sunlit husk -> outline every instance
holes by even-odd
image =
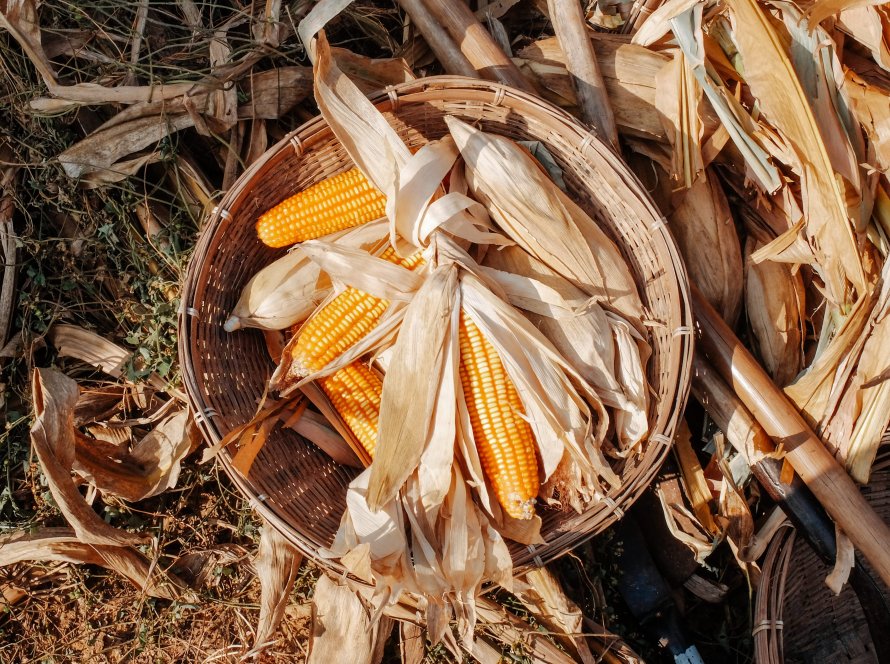
[[[224,326],[227,332],[250,327],[268,330],[280,330],[287,329],[307,318],[331,289],[331,280],[301,246],[297,246],[287,254],[261,270],[248,281]],[[342,246],[368,249],[383,238],[386,232],[386,225],[377,221],[333,235],[328,239]]]
[[[484,204],[492,217],[508,237],[562,276],[571,281],[589,296],[598,297],[634,322],[642,319],[642,306],[633,278],[617,247],[585,212],[557,187],[546,173],[529,154],[507,138],[482,132],[452,117],[445,119],[467,165],[467,180],[474,196]]]
[[[753,0],[730,0],[728,4],[731,12],[735,40],[744,64],[746,81],[768,119],[793,149],[796,162],[792,165],[800,174],[807,235],[817,249],[816,262],[826,286],[828,297],[836,304],[848,303],[853,299],[848,292],[848,283],[860,297],[865,291],[865,278],[847,214],[846,202],[835,178],[830,156],[806,96],[784,46],[762,8]],[[833,140],[845,140],[847,137],[833,136]]]
[[[749,258],[759,245],[750,238],[746,244],[745,291],[748,321],[757,346],[759,357],[777,385],[782,386],[788,385],[803,369],[804,308],[805,290],[800,272],[786,264],[769,261],[755,263]]]
[[[741,248],[733,217],[715,172],[710,169],[683,194],[671,217],[670,230],[678,245],[691,279],[731,326],[737,319],[741,305],[743,290],[743,276]]]

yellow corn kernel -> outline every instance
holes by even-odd
[[[346,424],[373,459],[376,446],[380,407],[383,383],[379,375],[365,361],[356,361],[342,368],[330,375],[319,379],[318,383]]]
[[[309,319],[300,329],[298,339],[292,350],[292,371],[301,377],[321,370],[373,330],[389,304],[388,300],[375,297],[350,286]],[[405,258],[400,258],[390,246],[379,257],[383,259],[411,270],[415,269],[424,263],[420,252]]]
[[[518,392],[512,383],[494,346],[484,338],[478,326],[461,310],[459,333],[460,357],[459,372],[482,468],[500,504],[508,515],[518,519],[529,519],[533,517],[535,500],[540,489],[535,441],[530,425],[521,417],[522,405]]]
[[[261,241],[271,247],[284,247],[366,223],[384,216],[386,200],[385,196],[371,184],[356,167],[345,172],[328,178],[288,198],[260,216],[255,227]]]

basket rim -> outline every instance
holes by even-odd
[[[646,191],[618,154],[577,118],[535,95],[498,83],[460,76],[445,75],[417,79],[382,89],[367,96],[381,112],[397,112],[402,104],[421,103],[430,99],[454,98],[478,107],[481,120],[485,105],[504,106],[517,113],[531,113],[552,124],[554,132],[577,137],[576,148],[581,159],[589,161],[594,157],[605,162],[622,183],[633,187],[640,194],[633,199],[654,221],[647,229],[661,265],[665,270],[676,326],[667,349],[669,386],[644,446],[655,447],[654,457],[637,474],[610,491],[603,500],[581,514],[568,517],[566,530],[539,547],[529,546],[528,560],[514,568],[515,574],[533,566],[539,566],[566,553],[616,521],[651,482],[666,457],[689,392],[693,344],[692,315],[687,274],[678,249],[667,227],[667,222]],[[187,269],[178,321],[178,351],[184,386],[195,420],[206,442],[217,445],[223,436],[213,419],[217,413],[204,402],[191,359],[192,339],[189,319],[196,314],[205,257],[214,238],[225,231],[233,216],[229,210],[237,209],[249,193],[251,183],[295,152],[298,156],[315,145],[330,139],[334,134],[320,114],[291,131],[245,170],[212,211],[203,227]],[[320,559],[317,546],[281,517],[274,508],[264,502],[267,497],[247,478],[233,468],[229,451],[221,450],[217,457],[227,475],[255,510],[303,553],[331,569],[343,573],[343,567],[331,560]],[[584,527],[591,522],[599,522],[599,530]],[[603,519],[602,510],[609,511]]]

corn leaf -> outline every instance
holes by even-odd
[[[85,502],[71,478],[71,469],[75,461],[75,432],[73,422],[74,408],[78,398],[79,390],[76,382],[54,369],[34,369],[32,380],[32,391],[34,407],[34,422],[31,428],[31,441],[56,504],[75,532],[80,541],[89,544],[116,546],[143,543],[147,536],[127,532],[111,527]]]

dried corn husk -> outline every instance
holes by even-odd
[[[504,537],[531,544],[540,542],[541,519],[536,516],[523,524],[502,514],[482,471],[458,371],[460,314],[467,314],[494,347],[518,393],[536,438],[544,498],[580,509],[620,483],[602,451],[611,420],[598,392],[512,303],[521,304],[537,315],[569,319],[595,306],[599,329],[607,335],[601,381],[610,386],[620,407],[615,418],[619,441],[611,452],[629,455],[648,430],[648,391],[643,372],[648,355],[642,305],[630,272],[614,243],[555,184],[529,152],[506,139],[489,136],[449,117],[451,135],[429,143],[412,156],[390,125],[336,66],[323,36],[307,41],[346,4],[345,0],[320,2],[299,29],[315,62],[316,94],[321,112],[355,163],[386,194],[391,246],[404,253],[422,250],[426,266],[413,273],[376,259],[362,250],[324,241],[305,242],[300,249],[332,280],[335,292],[348,285],[391,302],[377,328],[318,374],[322,375],[368,352],[384,373],[378,444],[372,465],[350,484],[346,510],[330,554],[358,577],[375,583],[372,617],[404,588],[420,594],[432,640],[454,645],[448,623],[454,618],[465,648],[472,642],[477,592],[486,580],[509,585],[512,568]],[[481,267],[475,259],[502,247],[529,252],[547,267],[538,276]],[[291,377],[287,349],[271,384],[285,393],[312,379]],[[608,373],[625,375],[627,386],[608,381]],[[447,192],[439,184],[450,172]]]
[[[656,76],[669,60],[667,56],[603,33],[590,34],[620,133],[662,141],[666,138],[656,105]],[[560,106],[573,107],[578,103],[566,68],[565,57],[555,36],[536,41],[518,52],[514,60],[526,76],[531,79],[544,97]]]
[[[692,3],[684,1],[679,3],[667,3],[662,9],[672,8],[665,16],[670,16],[670,27],[693,73],[723,126],[741,156],[747,170],[746,176],[758,184],[762,191],[773,193],[783,185],[778,170],[769,160],[769,154],[761,143],[758,127],[747,111],[725,86],[706,56],[703,31],[701,26],[703,5],[698,4],[686,10]],[[641,31],[634,36],[634,42],[644,44],[649,43]],[[647,22],[646,27],[656,18],[657,11]],[[660,36],[665,33],[659,28],[656,32]],[[683,9],[679,13],[671,14],[678,9]]]
[[[871,6],[862,6],[866,3],[856,2],[853,6],[845,7],[840,13],[837,26],[871,51],[873,61],[885,70],[890,71],[890,51],[885,34],[885,27],[887,20],[886,8]]]
[[[844,461],[849,472],[859,482],[866,483],[884,432],[890,424],[890,282],[890,263],[885,263],[881,290],[868,321],[860,337],[862,349],[848,360],[853,368],[849,378],[843,385],[843,395],[839,399],[836,408],[823,424],[826,440],[834,447],[839,458]]]
[[[860,296],[865,293],[866,284],[865,277],[847,214],[847,208],[843,193],[833,175],[834,171],[825,142],[785,47],[775,29],[754,0],[729,0],[735,42],[744,64],[745,79],[767,118],[792,148],[796,163],[791,164],[800,175],[807,236],[816,253],[816,266],[825,283],[829,300],[838,305],[851,302],[847,284]],[[842,140],[836,134],[833,140]]]
[[[510,239],[589,295],[599,298],[634,322],[642,319],[642,307],[636,287],[628,268],[615,245],[586,213],[554,184],[533,158],[507,138],[484,133],[452,117],[447,117],[446,121],[466,163],[468,184],[475,197],[485,205],[492,217]]]
[[[770,261],[756,262],[751,260],[752,254],[763,244],[753,237],[748,238],[745,249],[745,291],[748,320],[755,340],[759,356],[776,384],[780,386],[788,385],[803,369],[804,360],[803,355],[805,290],[801,274],[789,265]]]
[[[224,326],[225,331],[231,332],[243,328],[257,328],[267,330],[280,330],[287,329],[307,318],[330,291],[331,279],[321,271],[321,267],[303,247],[298,246],[282,257],[261,270],[248,281]],[[385,237],[386,227],[382,222],[373,222],[335,234],[330,239],[345,247],[369,248]]]
[[[691,279],[729,325],[733,325],[740,311],[743,290],[741,249],[734,221],[725,196],[714,171],[710,170],[692,185],[682,196],[670,219],[670,229],[683,257]]]
[[[665,128],[667,138],[673,149],[671,178],[679,188],[690,188],[704,169],[701,143],[703,132],[703,127],[698,109],[702,98],[702,90],[682,51],[677,51],[672,60],[656,75],[656,106],[661,112],[661,120]]]
[[[843,88],[847,94],[852,112],[867,132],[869,140],[875,152],[876,164],[882,171],[886,171],[890,166],[890,91],[871,85],[853,71],[848,69],[845,73],[845,80]]]

